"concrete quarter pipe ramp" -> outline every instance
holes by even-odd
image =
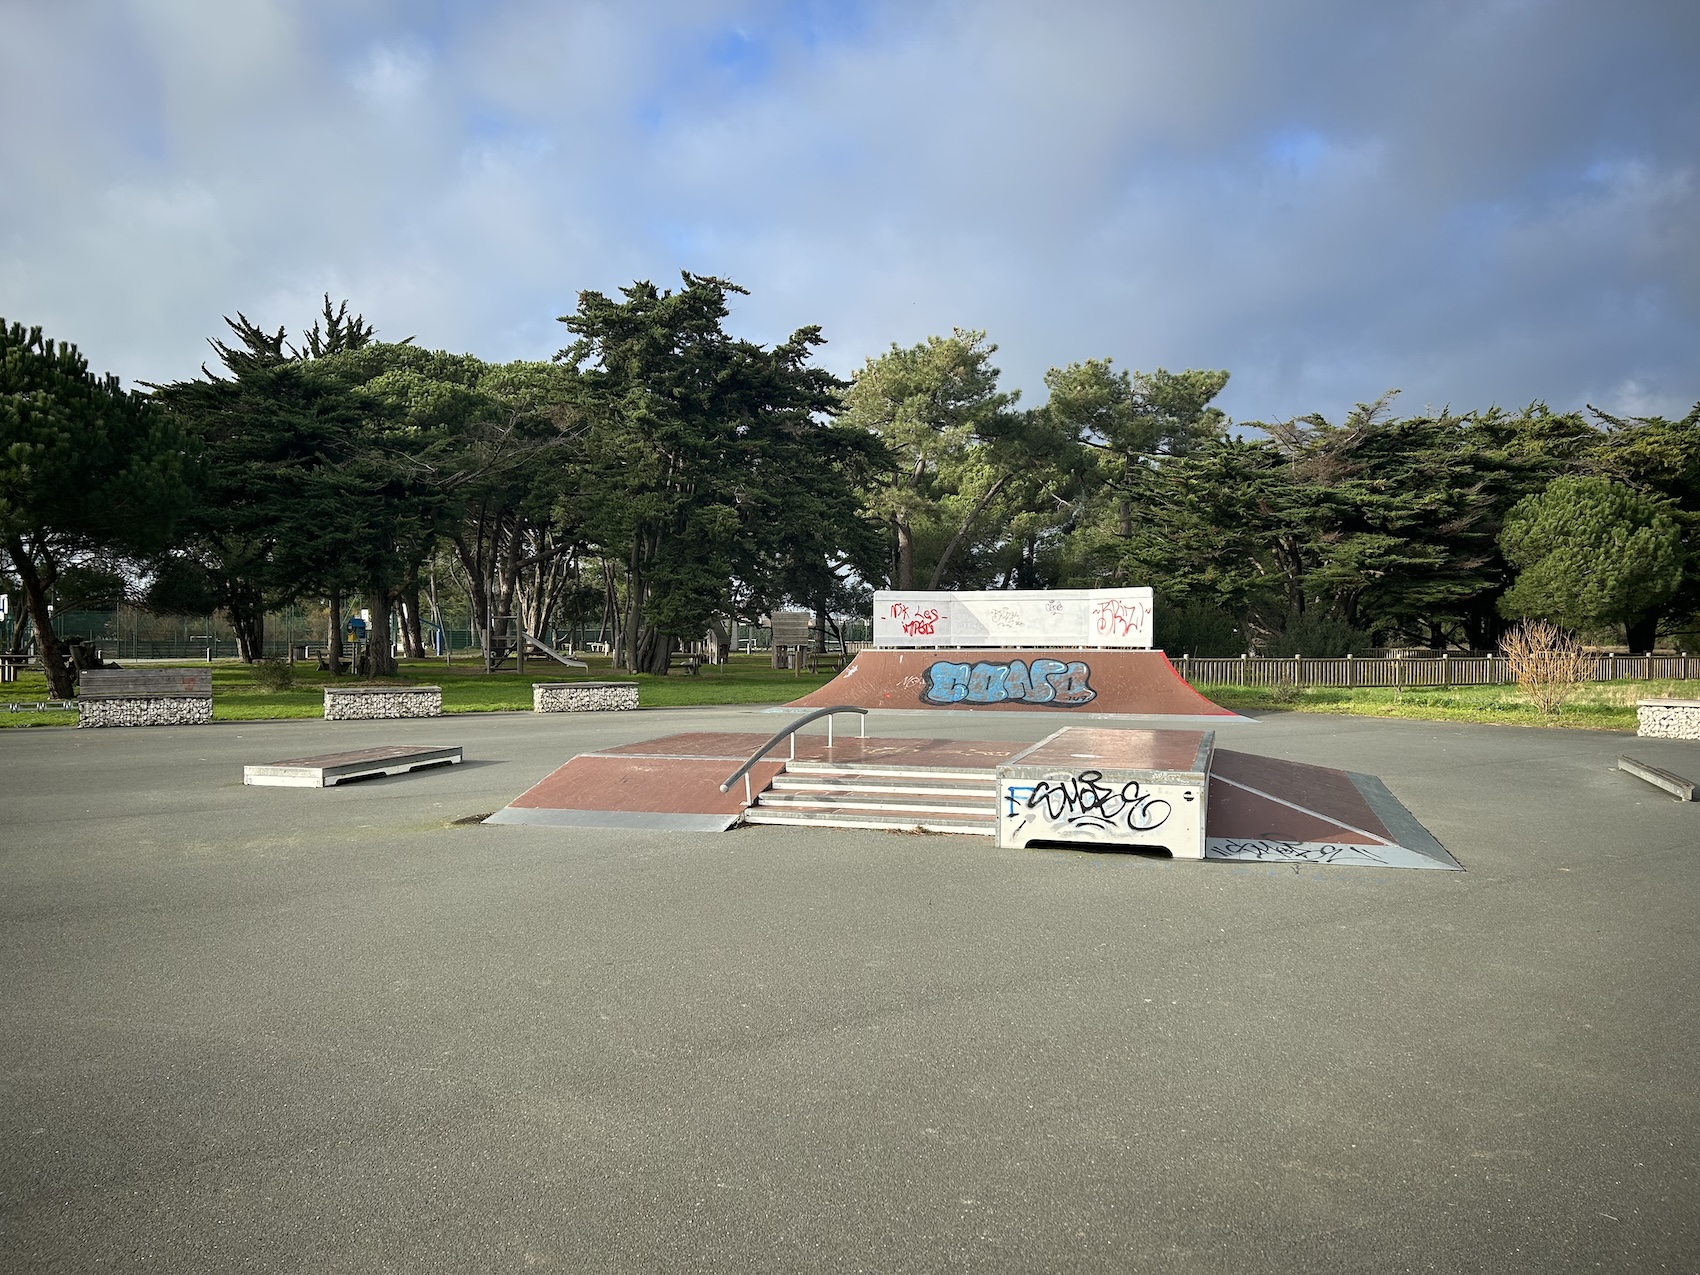
[[[1117,649],[983,649],[863,650],[833,681],[786,707],[809,708],[848,705],[867,708],[1026,711],[1077,711],[1089,714],[1123,714],[1240,721],[1239,715],[1208,700],[1184,681],[1162,651]]]

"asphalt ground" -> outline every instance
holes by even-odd
[[[1465,865],[1465,873],[1189,862],[1061,851],[1000,851],[978,838],[769,827],[692,835],[456,823],[495,810],[576,752],[687,729],[764,731],[781,719],[755,711],[696,709],[585,716],[491,715],[393,723],[234,723],[188,728],[0,731],[0,1271],[1693,1271],[1700,1267],[1700,803],[1683,805],[1613,768],[1620,751],[1700,779],[1700,746],[1614,735],[1284,714],[1218,731],[1221,746],[1376,773]],[[385,742],[462,744],[467,764],[328,790],[244,788],[242,765]],[[876,713],[869,733],[1037,739],[1059,724],[1055,715]]]

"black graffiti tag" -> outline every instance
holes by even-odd
[[[1388,864],[1388,859],[1368,845],[1287,842],[1271,839],[1242,839],[1234,838],[1221,841],[1221,856],[1226,858],[1328,864],[1339,862],[1367,861],[1377,864]]]
[[[1121,825],[1130,831],[1145,832],[1162,827],[1172,812],[1171,802],[1144,791],[1138,781],[1130,780],[1117,787],[1104,783],[1102,772],[1090,769],[1068,778],[1038,780],[1025,802],[1029,811],[1042,811],[1046,819],[1053,824],[1060,822],[1072,827],[1109,829]]]

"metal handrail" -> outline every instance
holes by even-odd
[[[842,705],[815,710],[798,719],[774,735],[730,776],[720,786],[720,792],[727,792],[740,777],[744,778],[746,793],[746,807],[753,802],[749,772],[770,750],[787,737],[791,737],[790,758],[795,759],[795,732],[803,726],[824,716],[828,720],[827,743],[829,749],[832,744],[832,715],[841,712],[849,712],[861,715],[861,737],[866,738],[866,720],[869,710],[858,706]]]

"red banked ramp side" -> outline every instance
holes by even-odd
[[[787,705],[795,709],[846,705],[870,708],[943,710],[1047,711],[1244,720],[1198,693],[1178,673],[1164,652],[1156,650],[967,648],[924,650],[863,650],[831,683]]]

